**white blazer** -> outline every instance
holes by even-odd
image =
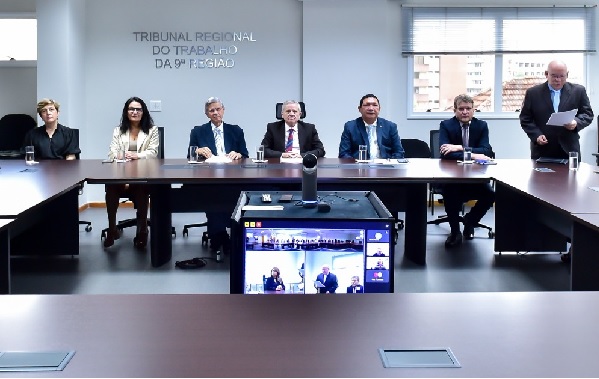
[[[149,129],[149,135],[140,130],[137,141],[137,152],[139,159],[156,158],[158,154],[159,142],[159,133],[157,125]],[[113,132],[113,137],[110,146],[108,155],[109,159],[114,159],[117,157],[118,151],[124,148],[127,152],[129,149],[130,133],[128,129],[123,135],[121,132],[120,127],[116,127]]]

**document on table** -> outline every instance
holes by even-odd
[[[378,159],[374,159],[372,163],[376,164],[387,165],[392,165],[398,163],[408,163],[408,160],[406,159],[382,159],[376,158]]]
[[[303,159],[302,157],[292,158],[285,158],[281,157],[280,160],[281,163],[300,163],[300,165],[303,161]]]
[[[204,162],[209,163],[231,163],[232,161],[233,160],[225,155],[221,156],[212,155],[214,156],[212,156],[204,161]]]
[[[273,210],[282,210],[285,208],[281,205],[246,205],[242,207],[242,210],[247,211],[254,211]]]
[[[573,110],[561,112],[553,113],[550,118],[547,122],[547,125],[558,126],[562,126],[569,123],[574,120],[574,118],[577,112],[577,109],[573,109]]]

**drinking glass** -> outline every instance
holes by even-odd
[[[366,161],[367,159],[367,146],[365,145],[359,145],[359,153],[358,160],[361,161]]]
[[[30,165],[34,164],[35,160],[34,153],[34,146],[26,146],[25,149],[25,160],[26,164]]]
[[[579,166],[578,153],[579,152],[569,152],[569,170],[573,171],[577,171]]]

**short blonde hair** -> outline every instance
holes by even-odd
[[[37,112],[41,117],[41,112],[43,108],[49,105],[53,105],[57,111],[59,111],[60,105],[57,101],[51,99],[45,98],[40,100],[37,104]]]

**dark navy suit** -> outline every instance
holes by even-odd
[[[211,240],[211,248],[216,249],[222,245],[229,244],[228,236],[226,230],[230,223],[230,216],[231,212],[206,212],[207,221],[208,221],[207,229],[209,237]],[[243,129],[237,125],[222,123],[222,129],[223,139],[225,152],[228,154],[232,151],[239,153],[245,158],[249,157],[244,136]],[[189,146],[208,147],[214,155],[217,151],[216,144],[210,121],[208,123],[195,127],[191,130]]]
[[[317,276],[317,280],[321,282],[325,287],[317,288],[318,292],[321,293],[335,293],[336,290],[338,286],[338,281],[336,275],[329,272],[329,273],[326,278],[326,281],[323,282],[324,275],[325,274],[321,273]]]
[[[243,129],[237,125],[222,123],[223,132],[224,148],[227,154],[232,151],[239,153],[245,158],[249,157],[244,136]],[[216,152],[216,144],[212,130],[211,122],[199,126],[195,126],[190,133],[190,141],[189,146],[208,147],[214,155]]]
[[[358,158],[360,145],[366,145],[368,150],[368,155],[370,159],[370,149],[368,135],[363,118],[358,118],[347,122],[344,126],[339,147],[339,158]],[[381,159],[392,158],[396,159],[400,158],[404,158],[404,150],[401,143],[396,124],[392,122],[379,117],[377,120],[377,127],[376,131],[378,146]]]
[[[355,288],[356,289],[355,293],[364,293],[364,289],[363,286],[359,285],[358,284]],[[347,293],[354,293],[354,287],[353,286],[348,286],[347,289]]]
[[[494,192],[489,183],[481,183],[479,184],[444,184],[442,187],[444,204],[450,226],[452,233],[459,233],[459,214],[463,203],[469,200],[477,200],[475,206],[464,216],[465,222],[473,226],[477,224],[490,208],[494,201]],[[470,123],[469,128],[469,141],[468,146],[472,148],[473,153],[478,154],[483,154],[489,157],[493,157],[493,153],[492,148],[489,142],[489,132],[487,122],[473,118]],[[439,142],[439,146],[446,144],[462,145],[462,127],[460,122],[454,115],[453,119],[445,120],[440,123]],[[463,158],[463,152],[459,151],[440,156],[441,159],[460,160]]]

